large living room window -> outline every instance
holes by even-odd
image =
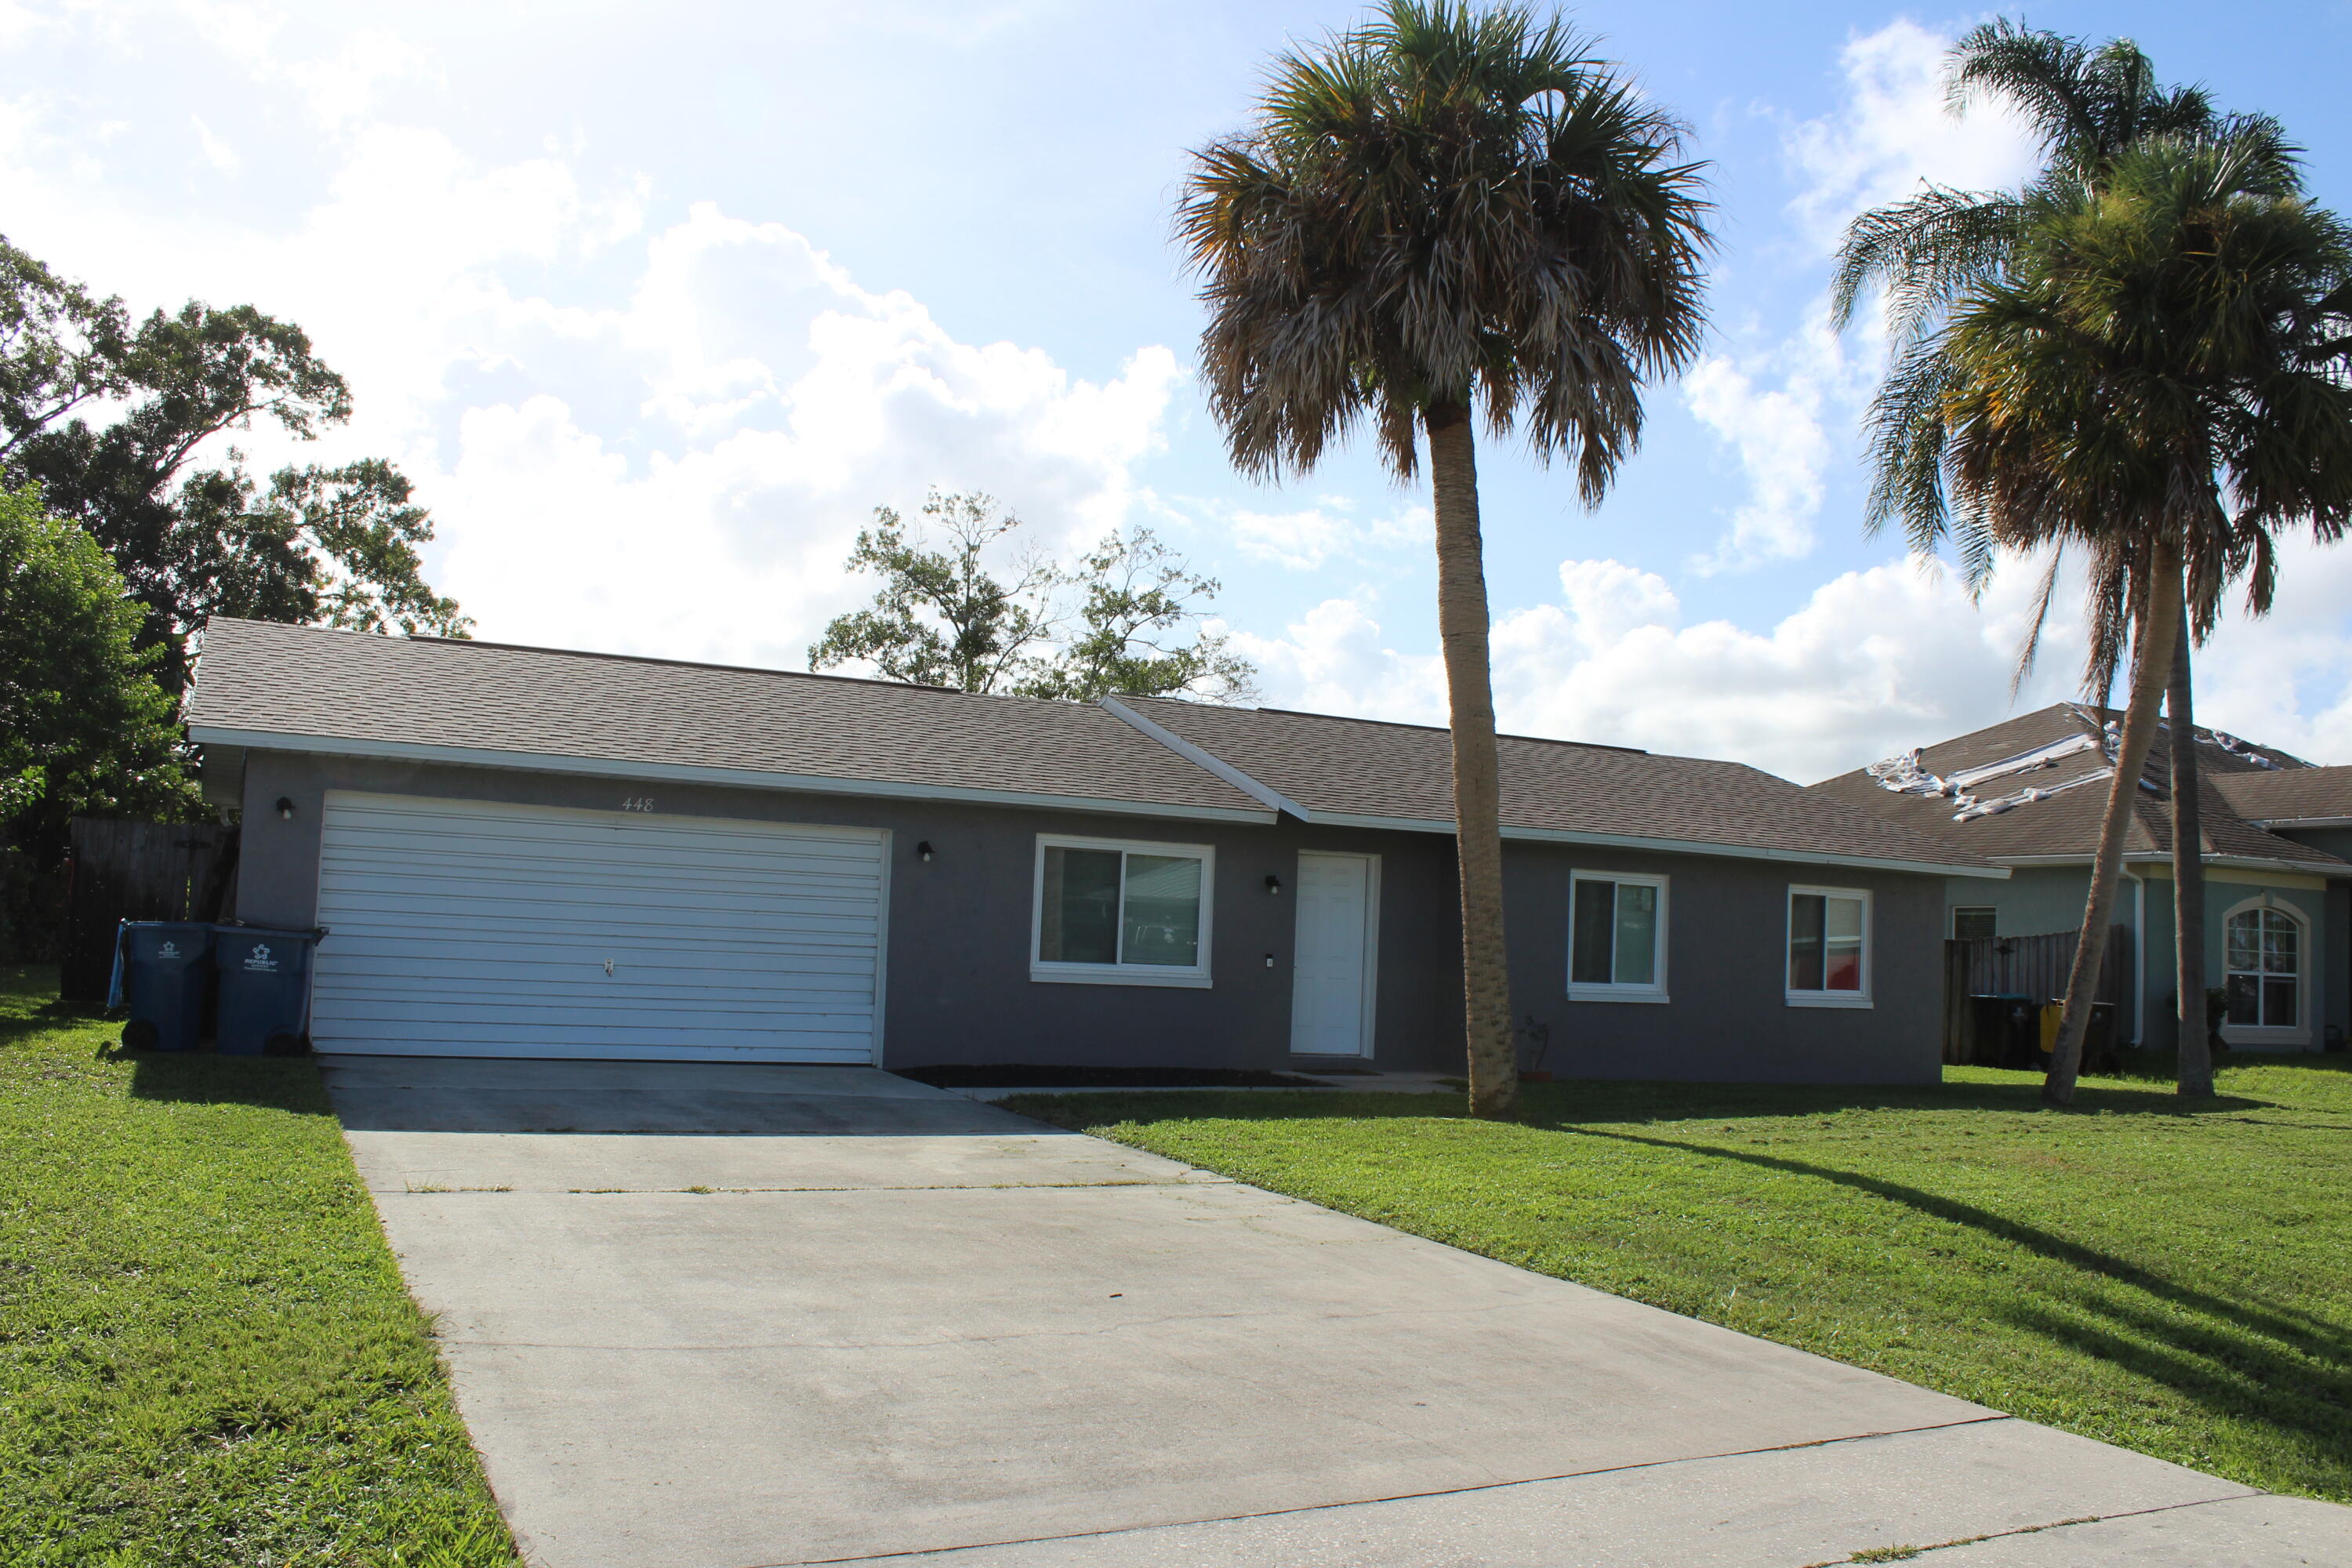
[[[2225,921],[2225,980],[2228,1000],[2227,1024],[2233,1028],[2305,1032],[2300,995],[2303,948],[2301,922],[2284,909],[2257,905],[2232,910]]]
[[[1572,871],[1568,992],[1571,1000],[1665,1003],[1666,878],[1654,875]]]
[[[1789,891],[1786,1000],[1789,1005],[1869,1007],[1871,896],[1865,890],[1794,886]]]
[[[1205,847],[1044,836],[1038,839],[1031,973],[1034,981],[1206,987],[1210,983],[1210,908],[1214,851]]]

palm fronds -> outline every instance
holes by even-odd
[[[1479,407],[1494,432],[1520,431],[1537,453],[1571,460],[1584,499],[1595,502],[1642,431],[1641,385],[1691,363],[1702,341],[1701,263],[1709,244],[1700,165],[1684,155],[1685,128],[1592,54],[1590,41],[1558,19],[1540,22],[1527,9],[1398,1],[1366,26],[1277,60],[1257,122],[1196,152],[1176,227],[1211,310],[1201,357],[1210,399],[1237,466],[1263,477],[1307,469],[1361,416],[1370,423],[1387,463],[1401,478],[1415,472],[1418,418],[1430,406]]]

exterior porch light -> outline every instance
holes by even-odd
[[[1282,889],[1282,882],[1278,876],[1271,873],[1265,878],[1265,885],[1269,895],[1279,895]]]
[[[929,865],[933,859],[935,852],[931,844],[928,840],[918,842],[917,854],[921,861]]]
[[[275,809],[281,819],[289,821],[295,816],[295,805],[290,797],[281,796],[277,800]]]

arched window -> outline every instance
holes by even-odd
[[[2255,906],[2231,911],[2225,926],[2225,963],[2229,1024],[2239,1027],[2299,1028],[2302,944],[2301,921],[2284,908]]]

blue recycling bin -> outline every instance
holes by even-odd
[[[196,921],[124,921],[119,926],[114,968],[110,985],[109,1007],[127,1005],[131,1016],[123,1028],[122,1042],[127,1048],[179,1051],[194,1050],[203,1037],[213,982],[212,926]]]
[[[212,928],[214,965],[217,974],[215,1047],[223,1055],[296,1055],[306,1051],[312,951],[323,931],[221,925]]]

